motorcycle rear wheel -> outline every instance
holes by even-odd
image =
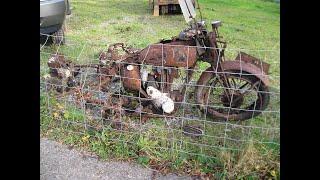
[[[202,111],[208,115],[211,115],[213,118],[227,120],[233,120],[238,121],[250,119],[259,115],[266,109],[269,103],[270,97],[268,87],[257,77],[249,73],[244,72],[240,73],[240,71],[236,70],[230,70],[223,72],[226,76],[230,83],[230,87],[228,88],[223,85],[221,79],[221,77],[219,81],[218,75],[213,72],[203,72],[199,79],[197,83],[196,93],[196,101]],[[229,98],[227,95],[226,90],[229,89]],[[219,78],[222,74],[222,73],[220,73]],[[252,101],[246,102],[251,99]],[[211,70],[209,68],[207,71]],[[251,98],[248,96],[251,95]]]

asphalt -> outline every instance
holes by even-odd
[[[183,177],[172,174],[164,176],[155,173],[150,169],[145,168],[137,164],[133,163],[124,162],[102,161],[95,156],[91,154],[74,149],[70,149],[65,145],[41,137],[40,144],[40,180],[54,180],[58,179],[79,180],[94,180],[98,179],[109,180],[114,180],[112,179],[121,180],[131,179],[144,180],[154,179],[163,180],[172,180],[193,179],[190,177]]]

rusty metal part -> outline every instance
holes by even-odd
[[[97,70],[97,74],[98,72],[101,78],[106,77],[110,77],[115,76],[118,72],[118,67],[114,66],[116,65],[110,65],[112,66],[108,66],[98,67]]]
[[[216,65],[217,65],[218,58],[219,56],[218,52],[216,48],[217,48],[217,44],[216,37],[215,33],[211,32],[209,34],[209,46],[212,48],[205,52],[208,52],[207,57],[206,56],[205,60],[209,60],[208,62],[215,66]]]
[[[228,107],[231,106],[233,108],[240,108],[240,107],[244,101],[244,98],[242,94],[238,91],[239,90],[233,92],[231,96],[232,96],[232,100],[231,103],[226,94],[226,93],[223,94],[221,98],[221,102],[222,102],[224,107]],[[208,97],[204,98],[206,99]],[[208,94],[205,95],[207,96]]]
[[[114,77],[118,72],[118,68],[116,64],[114,63],[107,66],[98,66],[97,71],[98,75],[97,80],[97,82],[99,82],[98,86],[101,91],[106,92],[108,91],[110,82],[111,82],[113,76]]]
[[[121,47],[123,49],[124,44],[122,43],[117,43],[110,45],[107,52],[108,52],[107,56],[107,60],[108,59],[116,61],[121,59],[121,55],[118,54],[118,50],[119,52],[118,48]]]
[[[100,63],[105,60],[116,61],[120,61],[124,60],[133,56],[135,56],[139,53],[140,49],[132,48],[125,46],[124,43],[117,43],[110,45],[107,51],[108,52],[101,52],[99,56]],[[120,54],[120,51],[122,51],[122,54]],[[104,64],[104,62],[101,63]]]
[[[104,92],[107,92],[108,90],[109,85],[111,81],[111,78],[109,77],[103,77],[105,78],[101,78],[101,83],[99,84],[100,86],[100,90]]]
[[[235,60],[236,60],[252,64],[256,66],[260,69],[266,74],[270,73],[269,72],[269,70],[270,64],[267,63],[243,52],[240,52],[237,56]]]
[[[239,73],[244,74],[251,74],[259,79],[267,86],[269,86],[269,79],[266,73],[256,66],[256,65],[249,63],[237,61],[225,61],[220,64],[222,68],[222,71],[233,71],[231,70],[239,71]]]
[[[121,70],[121,78],[124,88],[129,89],[127,90],[132,90],[139,91],[141,88],[141,80],[139,67],[134,65],[124,65],[122,69]],[[128,68],[128,67],[132,67],[133,68]]]
[[[122,107],[124,103],[122,99],[123,98],[121,98],[114,96],[109,96],[105,102],[104,100],[104,105],[102,109],[103,109],[103,113],[102,117],[106,119],[109,119],[109,117],[113,117],[111,118],[117,121],[120,121],[121,119],[121,115],[125,114],[125,110]]]
[[[107,52],[101,51],[100,50],[99,57],[99,61],[103,60],[107,60],[108,59]]]
[[[170,92],[170,97],[173,101],[174,99],[174,102],[182,102],[183,100],[183,93],[182,93],[178,90],[174,90]]]
[[[48,66],[51,68],[66,68],[71,66],[72,65],[72,61],[71,60],[67,60],[63,54],[59,53],[55,54],[54,54],[49,58],[48,62]]]
[[[173,68],[171,68],[170,71],[171,71],[169,75],[169,82],[172,83],[175,77],[176,79],[178,76],[178,70]]]
[[[70,73],[74,74],[73,69],[74,64],[73,64],[71,60],[66,59],[65,56],[59,53],[55,54],[53,54],[49,59],[47,63],[48,66],[50,70],[50,76],[53,77],[57,77],[61,79],[65,77],[64,73],[62,73],[59,71],[63,69],[70,70]]]
[[[194,66],[196,61],[196,47],[188,47],[188,41],[176,41],[164,44],[160,43],[151,45],[141,51],[140,53],[138,62],[144,64],[148,64],[152,65],[161,66],[184,67],[188,68]]]
[[[269,102],[269,98],[268,89],[266,76],[259,76],[258,73],[259,71],[261,75],[261,70],[255,66],[251,64],[247,63],[242,63],[242,71],[241,73],[240,62],[238,61],[226,61],[222,63],[223,70],[224,71],[220,73],[226,74],[230,77],[235,77],[246,78],[251,85],[252,83],[252,87],[257,87],[253,84],[259,83],[257,93],[257,99],[251,104],[244,108],[237,109],[233,109],[227,112],[219,111],[224,109],[228,110],[229,108],[221,107],[213,107],[207,106],[208,97],[208,93],[209,87],[204,87],[207,86],[214,87],[214,85],[211,86],[209,83],[211,79],[217,76],[212,68],[208,68],[207,71],[203,72],[198,80],[195,94],[197,103],[199,104],[199,108],[207,113],[211,115],[216,119],[231,120],[242,120],[249,119],[256,116],[260,114],[262,110],[266,109]],[[232,98],[235,104],[231,104],[231,108],[234,106],[238,107],[242,97],[246,93],[241,93],[241,97],[236,95]],[[230,100],[226,98],[221,98],[223,104],[225,100],[225,105],[230,107],[230,103],[227,105]]]
[[[163,72],[165,73],[159,74],[158,80],[159,78],[159,81],[163,81],[165,83],[161,83],[161,86],[165,86],[163,88],[164,92],[169,93],[171,93],[171,87],[174,80],[174,79],[178,77],[178,70],[173,68],[167,68],[169,69],[164,69]],[[161,77],[162,75],[162,79]]]

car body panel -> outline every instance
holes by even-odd
[[[61,28],[63,24],[68,10],[67,9],[67,1],[63,0],[40,0],[40,33],[49,34],[53,33],[57,31]]]

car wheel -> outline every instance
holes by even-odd
[[[65,42],[64,32],[63,27],[61,28],[56,32],[51,35],[53,35],[52,38],[54,44],[58,44],[63,45]]]
[[[67,15],[71,15],[71,9],[70,5],[69,0],[67,0],[66,7],[67,11]]]

